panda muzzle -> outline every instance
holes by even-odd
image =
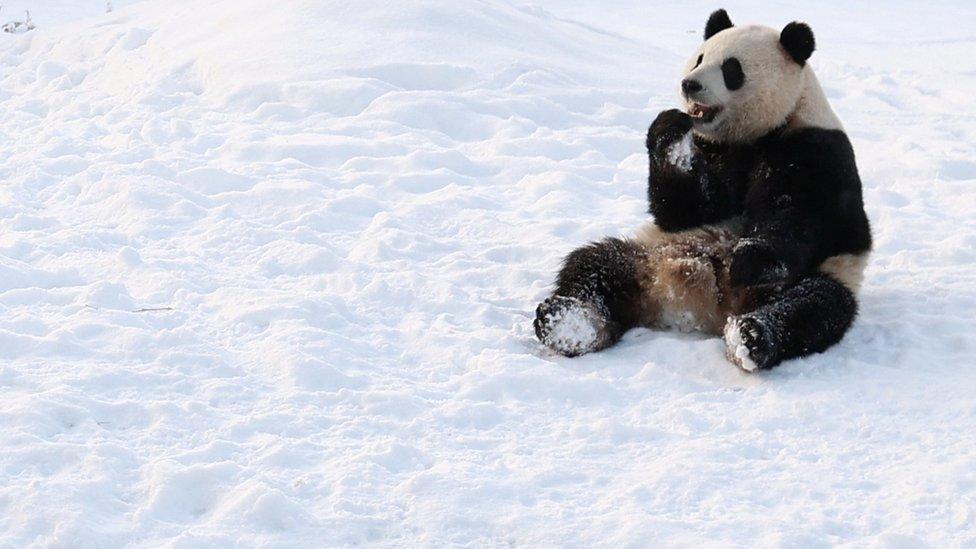
[[[688,113],[694,120],[707,123],[713,121],[717,115],[721,110],[720,106],[711,107],[699,104],[700,103],[692,103],[691,107],[688,109]]]

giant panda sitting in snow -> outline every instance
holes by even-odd
[[[855,296],[872,243],[852,147],[807,61],[814,49],[814,36],[807,24],[792,22],[780,31],[760,26],[734,26],[723,9],[708,18],[704,41],[689,61],[680,87],[687,109],[661,112],[649,128],[646,143],[650,158],[649,203],[654,219],[630,239],[608,238],[569,253],[558,275],[554,294],[538,306],[534,327],[539,340],[559,354],[574,356],[609,347],[631,327],[674,328],[724,335],[728,359],[747,372],[772,367],[787,359],[824,351],[843,337],[857,313]]]

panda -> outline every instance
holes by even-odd
[[[824,351],[842,338],[857,314],[856,294],[873,243],[852,145],[807,62],[816,47],[812,30],[805,23],[791,22],[780,31],[765,26],[734,26],[725,10],[717,10],[707,19],[703,42],[687,63],[680,86],[686,109],[662,111],[651,124],[646,139],[649,161],[648,200],[652,218],[630,238],[609,238],[578,248],[567,256],[557,276],[553,294],[537,306],[534,329],[541,342],[561,355],[575,356],[612,346],[629,328],[638,327],[698,331],[724,337],[727,359],[746,372],[771,368],[788,359]]]

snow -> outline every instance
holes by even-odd
[[[644,132],[657,111],[676,106],[678,74],[714,5],[536,0],[535,5],[485,1],[154,0],[137,4],[41,1],[4,4],[3,21],[29,7],[37,30],[0,40],[0,319],[0,546],[91,546],[554,545],[973,546],[976,542],[976,166],[976,75],[971,2],[886,5],[834,1],[796,6],[750,1],[728,8],[733,21],[782,25],[796,18],[810,23],[819,40],[812,62],[857,151],[877,244],[861,292],[861,316],[841,345],[763,373],[745,374],[725,359],[722,339],[635,329],[612,349],[574,359],[552,356],[536,340],[530,323],[564,255],[589,239],[633,233],[646,218]]]
[[[670,164],[685,172],[690,171],[692,167],[693,151],[692,152],[693,137],[691,132],[688,132],[679,140],[670,146],[667,152],[667,159]]]

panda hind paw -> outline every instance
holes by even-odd
[[[736,317],[729,317],[724,330],[724,340],[726,344],[726,358],[745,372],[753,372],[758,370],[771,368],[780,362],[776,357],[774,344],[771,340],[769,332],[758,319],[751,316],[747,315]]]
[[[548,298],[538,305],[533,325],[537,336],[540,341],[555,352],[568,357],[577,356],[604,348],[612,342],[608,321],[597,305],[570,297],[555,295]]]

